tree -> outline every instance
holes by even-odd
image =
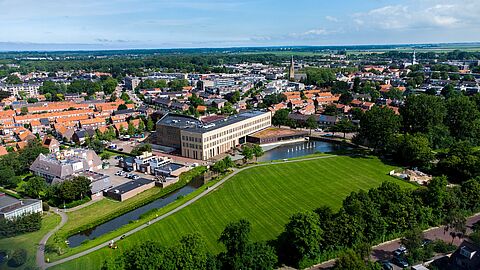
[[[18,183],[19,182],[13,181],[11,180],[14,179],[15,179],[15,171],[10,167],[2,167],[4,168],[0,168],[0,185],[1,185],[7,188],[15,188]]]
[[[442,125],[447,112],[446,111],[445,102],[440,97],[425,95],[410,95],[406,100],[404,105],[400,107],[399,111],[402,116],[402,126],[404,131],[410,133],[415,133],[419,132],[424,133],[429,133],[437,126]]]
[[[150,131],[154,131],[155,129],[155,125],[152,118],[149,116],[147,120],[147,130]]]
[[[245,162],[252,159],[253,157],[253,152],[252,148],[246,145],[244,145],[242,151],[242,155],[245,157],[243,158]]]
[[[135,134],[135,130],[136,131],[134,126],[132,122],[129,122],[128,125],[127,130],[127,134],[131,136],[133,136]]]
[[[275,266],[277,259],[273,248],[263,243],[252,243],[249,239],[249,235],[251,231],[251,224],[246,220],[242,219],[237,222],[229,223],[221,234],[219,240],[226,248],[226,252],[223,252],[218,255],[218,260],[220,264],[220,269],[230,270],[251,269],[259,269],[264,270],[271,269]]]
[[[309,116],[306,121],[306,125],[309,129],[310,135],[312,129],[316,129],[318,126],[318,124],[315,118],[316,117],[310,116]]]
[[[342,132],[344,134],[344,138],[346,137],[346,133],[349,133],[355,131],[356,128],[354,124],[349,120],[345,118],[344,118],[339,121],[339,122],[335,124],[334,129],[334,131]]]
[[[21,115],[25,115],[29,113],[27,112],[29,112],[27,107],[21,107]]]
[[[371,110],[367,111],[363,116],[360,122],[360,127],[359,132],[355,138],[356,141],[367,146],[371,147],[376,151],[385,151],[387,147],[391,142],[395,134],[399,131],[400,125],[400,118],[390,109],[386,107],[380,108],[381,107],[374,106]]]
[[[422,259],[422,246],[423,242],[422,242],[424,238],[422,230],[419,228],[414,228],[412,229],[407,231],[405,235],[401,240],[402,245],[407,249],[409,253],[408,256],[412,258],[415,261]]]
[[[203,269],[207,270],[207,263],[208,255],[204,240],[200,236],[200,235],[195,233],[187,235],[181,238],[179,244],[173,248],[173,258],[176,269]]]
[[[24,191],[26,195],[32,198],[37,198],[37,199],[46,192],[47,188],[47,184],[44,178],[39,176],[35,176],[31,178],[30,178],[27,183],[22,187],[24,187]]]
[[[452,237],[452,244],[456,237],[461,238],[465,235],[466,231],[466,218],[464,214],[460,211],[452,211],[446,218],[446,222],[444,231],[446,232],[451,231],[450,234]]]
[[[395,153],[396,153],[395,158],[400,162],[408,166],[420,167],[424,167],[429,166],[431,161],[434,159],[434,155],[429,145],[429,139],[419,133],[414,135],[406,134],[402,135],[397,138],[398,141],[396,146]]]
[[[477,108],[476,104],[467,97],[463,96],[448,99],[446,103],[447,113],[445,120],[446,125],[448,126],[452,135],[458,140],[469,140],[476,139],[479,133],[479,129],[480,113]]]
[[[480,178],[476,177],[475,179],[472,179],[465,182],[461,184],[462,197],[464,198],[464,202],[467,208],[468,209],[473,212],[477,212],[480,206]]]
[[[289,112],[287,109],[281,109],[277,111],[276,111],[273,117],[272,118],[272,125],[277,126],[287,125],[287,123]]]
[[[312,259],[316,257],[320,251],[320,245],[322,237],[322,231],[319,224],[319,218],[314,212],[301,212],[291,216],[288,223],[285,225],[285,229],[280,238],[281,246],[282,250],[280,255],[284,256],[284,261],[296,267],[302,259]]]
[[[8,75],[5,81],[8,84],[21,84],[22,82],[20,78],[17,75],[11,74],[9,75]]]
[[[254,155],[256,160],[264,154],[264,152],[261,146],[256,144],[254,144],[252,148],[253,157]]]
[[[145,131],[145,124],[143,120],[141,118],[140,120],[137,128],[137,132],[141,134]]]
[[[24,249],[15,249],[11,256],[11,257],[8,262],[8,266],[13,267],[18,267],[24,264],[26,264],[25,263],[27,259],[27,251]]]
[[[367,270],[367,267],[365,263],[359,255],[352,250],[350,249],[346,251],[345,251],[337,260],[333,269],[336,270],[352,269],[359,270]]]
[[[120,104],[117,108],[117,110],[124,110],[128,109],[127,105],[125,104]]]

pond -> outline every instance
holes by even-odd
[[[299,157],[317,153],[318,152],[331,152],[341,150],[349,149],[349,147],[341,144],[328,142],[324,141],[306,141],[297,143],[287,144],[278,146],[270,150],[265,151],[264,155],[258,158],[258,161],[261,162],[291,158]]]
[[[195,182],[191,182],[186,186],[165,196],[143,206],[126,213],[111,220],[101,224],[97,226],[68,237],[69,247],[76,247],[80,245],[85,241],[94,239],[99,237],[105,234],[115,230],[127,224],[132,221],[138,220],[142,214],[146,213],[153,209],[158,209],[163,207],[174,201],[181,196],[185,196],[191,193],[200,187],[202,183]]]

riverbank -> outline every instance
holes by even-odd
[[[105,198],[88,206],[75,211],[69,211],[66,213],[68,217],[68,222],[57,232],[53,236],[49,238],[47,244],[55,246],[57,253],[51,253],[47,255],[51,260],[55,260],[67,256],[72,253],[72,249],[65,242],[69,237],[78,233],[95,227],[157,200],[186,186],[196,175],[204,172],[205,167],[197,167],[182,175],[180,181],[170,186],[163,188],[155,187],[149,190],[145,191],[130,199],[123,202],[119,202],[111,199]],[[83,244],[78,247],[77,248],[82,248]],[[94,240],[86,242],[92,242]]]

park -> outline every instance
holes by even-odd
[[[365,190],[379,186],[382,182],[393,181],[406,188],[414,186],[387,175],[389,171],[396,168],[374,157],[338,156],[320,155],[293,162],[281,162],[270,164],[263,164],[243,170],[221,185],[218,189],[176,213],[118,242],[118,250],[105,248],[59,265],[52,267],[52,269],[99,269],[107,257],[119,255],[124,250],[147,239],[157,241],[166,246],[172,245],[184,235],[193,232],[198,232],[205,238],[208,249],[212,252],[217,253],[221,251],[221,247],[217,239],[222,230],[229,222],[244,218],[252,222],[252,237],[257,241],[264,241],[274,239],[282,231],[285,224],[293,213],[304,210],[312,210],[324,205],[339,209],[344,198],[354,191]],[[106,243],[110,238],[105,238]]]

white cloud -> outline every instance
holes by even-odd
[[[478,14],[480,11],[480,1],[476,0],[458,0],[454,2],[443,0],[414,0],[400,5],[389,5],[373,9],[366,12],[354,14],[353,21],[358,27],[388,30],[442,29],[455,28],[464,27],[480,27],[480,18]]]
[[[337,18],[332,16],[329,16],[329,15],[324,18],[327,20],[333,22],[337,22],[341,21]]]

